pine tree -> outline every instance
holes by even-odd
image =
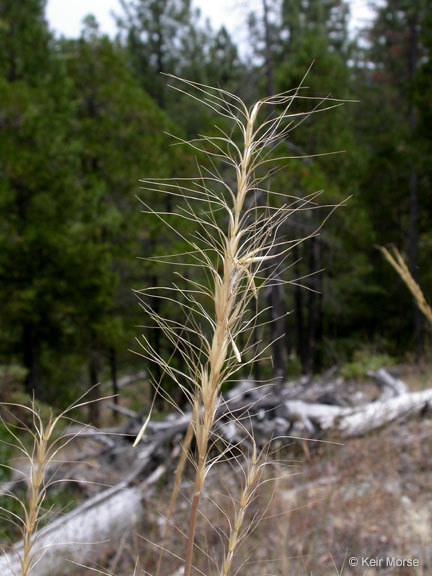
[[[191,38],[195,37],[198,32],[196,23],[199,13],[192,8],[191,0],[135,0],[131,2],[121,1],[124,15],[118,17],[117,22],[125,38],[132,64],[139,79],[145,89],[149,92],[162,108],[167,108],[166,81],[160,74],[167,73],[182,75],[185,65],[184,54],[188,47]],[[194,42],[195,53],[188,55],[199,60],[203,52],[203,47],[200,42]]]
[[[81,258],[75,262],[77,275],[76,290],[79,297],[75,318],[77,327],[81,335],[81,344],[88,358],[88,373],[95,397],[104,364],[116,362],[116,350],[127,347],[127,340],[131,341],[135,330],[131,317],[136,315],[136,303],[129,288],[142,276],[144,268],[138,264],[137,256],[150,256],[152,231],[144,228],[135,195],[139,190],[139,179],[161,173],[169,176],[183,155],[176,149],[166,147],[163,129],[169,129],[170,123],[167,117],[143,89],[130,71],[123,48],[99,32],[97,23],[93,17],[87,17],[80,39],[76,41],[64,41],[62,50],[74,88],[73,95],[76,105],[75,139],[79,143],[80,165],[77,175],[85,198],[79,224],[82,228],[79,242]],[[92,405],[92,422],[98,421],[97,405]]]
[[[49,394],[48,385],[40,374],[43,357],[48,348],[58,348],[62,342],[69,316],[71,284],[67,276],[67,261],[75,249],[70,230],[79,202],[79,195],[74,177],[77,164],[77,157],[70,131],[73,114],[69,90],[70,86],[61,63],[51,49],[51,39],[44,17],[44,1],[32,0],[18,3],[12,0],[2,0],[0,7],[0,66],[1,120],[0,155],[2,159],[2,169],[0,175],[0,210],[1,214],[0,287],[3,302],[8,302],[1,312],[3,328],[9,335],[9,353],[14,352],[19,356],[27,371],[26,384],[27,391],[41,398]]]
[[[318,108],[320,97],[324,106],[326,97],[335,96],[342,98],[350,98],[350,72],[348,64],[351,48],[348,38],[348,7],[345,1],[295,1],[263,0],[261,13],[250,19],[252,31],[258,38],[258,56],[262,57],[261,79],[262,90],[269,92],[287,90],[302,84],[308,88],[307,94],[316,97]],[[286,280],[297,280],[291,288],[269,302],[276,312],[274,317],[280,317],[284,310],[295,310],[284,326],[278,327],[275,321],[273,339],[286,335],[277,342],[284,344],[286,354],[291,355],[295,351],[304,372],[310,373],[323,360],[325,331],[331,330],[331,318],[325,310],[334,300],[336,288],[330,275],[321,272],[333,258],[333,253],[340,242],[337,231],[330,227],[293,250],[293,263]],[[347,169],[352,169],[354,157],[338,155],[321,158],[305,158],[291,162],[291,179],[281,182],[276,175],[272,179],[272,186],[286,192],[290,191],[300,197],[306,197],[320,190],[325,192],[316,198],[315,210],[301,211],[292,219],[291,226],[296,228],[296,238],[312,234],[326,213],[326,205],[336,204],[354,192],[353,181],[346,177]],[[285,141],[287,155],[300,157],[347,149],[352,150],[352,139],[349,126],[349,107],[326,114],[314,120],[313,115]],[[347,216],[336,215],[341,229],[346,229],[344,222]],[[349,262],[347,266],[352,273],[355,263]],[[282,350],[276,356],[282,358]]]
[[[421,137],[422,127],[419,121],[419,111],[426,97],[426,93],[418,89],[422,67],[430,60],[426,37],[431,15],[430,3],[424,0],[407,1],[397,0],[380,4],[376,9],[376,16],[369,33],[370,48],[365,55],[364,80],[369,83],[365,107],[368,111],[369,125],[367,129],[369,134],[370,160],[366,173],[364,196],[373,219],[375,229],[379,231],[380,243],[392,242],[406,248],[410,270],[415,280],[419,282],[419,241],[423,233],[422,222],[429,194],[429,186],[425,171],[427,150],[426,141]],[[421,316],[417,308],[413,307],[411,332],[418,352],[422,349]],[[396,328],[401,335],[409,328],[397,314]],[[390,278],[382,278],[390,290],[395,287]],[[394,316],[387,304],[384,308],[389,317]],[[376,202],[378,182],[380,202]]]

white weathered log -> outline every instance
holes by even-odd
[[[336,419],[352,413],[352,409],[348,408],[324,404],[305,402],[301,400],[289,400],[284,402],[278,410],[278,414],[292,423],[297,422],[303,424],[306,431],[310,433],[316,431],[317,428],[324,430],[333,427]]]
[[[104,407],[108,408],[113,411],[121,414],[126,416],[130,418],[135,418],[139,415],[138,414],[137,412],[123,406],[115,404],[111,402],[106,402]]]
[[[404,394],[408,392],[408,387],[403,381],[393,377],[387,370],[382,368],[376,371],[368,371],[366,375],[374,380],[377,385],[381,388],[382,392],[379,400],[384,400]]]
[[[397,397],[384,401],[370,403],[348,415],[344,417],[337,423],[337,427],[345,437],[359,436],[396,420],[404,419],[413,414],[417,414],[428,408],[432,403],[432,388],[424,391],[403,394]]]
[[[137,372],[133,374],[126,375],[118,379],[117,385],[119,389],[123,388],[137,381],[147,379],[148,375],[147,371],[143,370]],[[103,383],[102,386],[105,387],[111,386],[112,382],[111,380]]]
[[[121,483],[89,499],[68,514],[58,518],[43,529],[37,534],[35,564],[31,571],[31,576],[48,576],[68,573],[68,561],[82,564],[86,564],[103,552],[103,544],[110,547],[139,519],[143,512],[142,499],[148,496],[148,490],[166,469],[161,465],[143,482],[136,486],[132,486],[143,473],[155,466],[158,459],[154,457],[160,446],[187,427],[188,420],[181,416],[168,423],[158,423],[159,433],[152,437],[149,442],[136,451],[135,464],[128,472]],[[0,557],[0,576],[20,575],[19,556],[22,552],[22,546],[18,543],[10,552]]]
[[[375,401],[359,407],[353,408],[342,407],[298,401],[285,401],[279,411],[280,415],[293,422],[300,422],[304,424],[306,430],[310,432],[311,426],[321,430],[335,429],[344,437],[360,436],[391,422],[422,411],[432,403],[432,389],[420,392],[407,393],[384,401]]]
[[[40,531],[35,544],[35,554],[31,576],[50,576],[54,574],[67,574],[74,569],[74,563],[86,565],[102,554],[104,550],[110,549],[139,521],[143,514],[143,499],[149,497],[150,491],[166,470],[165,466],[159,466],[146,481],[135,487],[130,487],[124,482],[88,500],[68,514],[58,518]],[[22,553],[22,545],[16,545],[12,551],[0,557],[0,576],[20,575],[19,557]]]
[[[109,490],[87,501],[67,515],[59,518],[40,531],[35,544],[35,552],[34,565],[31,571],[32,576],[48,576],[52,574],[67,574],[70,561],[85,564],[90,561],[95,554],[100,555],[103,547],[102,543],[114,542],[138,520],[142,513],[142,491],[137,487],[130,488],[121,486]],[[18,557],[22,554],[22,546],[17,546],[12,552],[0,557],[0,576],[20,575],[19,561]]]
[[[104,445],[109,449],[112,449],[116,447],[115,441],[107,434],[103,431],[93,426],[86,425],[84,426],[75,426],[68,427],[68,436],[75,439],[90,438]]]
[[[291,383],[284,388],[271,384],[254,389],[253,382],[247,381],[241,382],[226,394],[226,401],[220,400],[217,410],[217,419],[220,423],[220,433],[227,438],[238,438],[244,436],[244,430],[239,429],[235,432],[232,425],[226,422],[233,422],[232,415],[239,416],[249,413],[252,419],[260,419],[259,414],[265,414],[261,426],[255,422],[253,430],[261,432],[257,441],[267,442],[266,431],[272,436],[292,433],[292,427],[311,437],[333,428],[345,437],[364,434],[396,419],[404,417],[411,413],[421,411],[430,401],[431,390],[424,393],[408,393],[406,384],[383,369],[368,373],[383,391],[378,400],[353,407],[290,399],[293,388],[300,392],[299,386],[304,386],[304,381],[295,385]],[[186,414],[160,422],[149,424],[149,430],[156,435],[161,431],[171,427],[184,428],[191,415]],[[331,383],[324,381],[328,393],[332,386],[339,388],[339,382]],[[306,389],[306,396],[310,397],[310,390]],[[136,422],[137,431],[142,424]],[[289,421],[288,429],[284,423]],[[273,411],[273,416],[267,416]]]

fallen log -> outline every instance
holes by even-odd
[[[371,403],[366,405],[361,409],[356,410],[342,418],[336,425],[338,429],[344,437],[360,436],[394,421],[405,419],[409,416],[421,413],[429,410],[432,404],[432,388],[421,392],[406,393],[389,400]]]
[[[65,516],[57,519],[39,532],[35,545],[35,549],[31,572],[32,576],[48,576],[55,573],[60,574],[68,574],[68,561],[84,563],[90,560],[98,543],[102,543],[120,538],[123,532],[129,529],[142,512],[142,495],[139,487],[129,488],[121,486],[106,491],[87,501]],[[20,575],[19,557],[22,556],[22,546],[15,546],[13,550],[0,558],[0,576]],[[69,571],[73,567],[69,563]]]
[[[168,423],[156,423],[160,433],[151,436],[147,442],[143,442],[141,449],[123,448],[134,453],[134,465],[130,468],[123,481],[89,499],[69,513],[60,517],[38,532],[35,547],[35,555],[31,572],[32,576],[48,576],[68,573],[68,562],[85,563],[90,562],[92,558],[100,556],[104,549],[120,539],[124,532],[131,529],[140,519],[143,513],[143,500],[148,498],[155,483],[166,470],[165,465],[158,465],[165,455],[160,453],[160,447],[181,432],[185,430],[188,424],[188,418],[181,416]],[[22,553],[22,547],[19,542],[6,554],[0,557],[0,576],[20,575],[19,558]],[[140,480],[146,473],[149,477],[144,481]]]
[[[125,387],[140,380],[144,380],[147,379],[148,375],[147,371],[143,370],[132,374],[126,375],[118,379],[117,386],[120,389]],[[110,380],[102,383],[101,386],[103,389],[112,385],[112,381]]]
[[[309,435],[323,431],[334,430],[346,438],[363,435],[391,422],[405,418],[412,414],[416,414],[428,409],[432,402],[432,389],[420,392],[406,393],[394,398],[372,402],[357,408],[351,408],[304,402],[300,400],[296,401],[285,401],[278,410],[278,415],[290,422],[300,423]]]
[[[131,488],[124,482],[88,500],[68,514],[56,519],[38,533],[35,548],[31,571],[31,576],[49,576],[53,574],[67,574],[74,569],[73,563],[84,565],[100,556],[103,550],[117,541],[139,521],[143,513],[143,499],[148,498],[156,482],[165,471],[165,467],[159,466],[147,480]],[[0,557],[0,576],[20,575],[19,558],[22,554],[22,546],[17,544],[12,551]]]
[[[254,432],[259,432],[258,442],[264,444],[271,436],[296,435],[304,435],[308,437],[321,437],[323,432],[333,429],[344,437],[364,434],[386,424],[414,413],[419,413],[429,405],[432,395],[432,389],[419,393],[408,393],[406,384],[393,376],[386,370],[382,369],[367,374],[377,384],[382,392],[373,402],[352,406],[292,399],[293,389],[300,396],[322,398],[316,386],[312,386],[313,394],[308,388],[302,396],[299,387],[307,385],[304,378],[296,383],[288,383],[282,387],[277,383],[271,383],[257,387],[250,381],[242,381],[232,389],[219,401],[216,419],[216,433],[220,434],[228,440],[235,441],[245,437],[244,427],[236,425],[236,418],[243,421],[246,415],[252,419]],[[149,423],[148,430],[154,434],[188,420],[190,415],[186,414],[182,417],[171,417],[162,422]],[[326,391],[326,395],[330,395],[332,390],[339,390],[341,383],[324,381],[322,383]],[[133,435],[137,434],[141,426],[141,421],[135,420],[130,422],[128,432]]]
[[[408,389],[406,385],[403,381],[393,377],[387,370],[382,368],[377,371],[368,371],[366,375],[374,380],[377,385],[381,388],[381,393],[380,400],[386,400],[392,397],[395,397],[407,393]]]
[[[130,418],[136,418],[138,415],[138,413],[125,407],[109,402],[105,403],[105,407],[117,413],[119,413],[126,416]]]

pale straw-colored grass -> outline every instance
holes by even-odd
[[[43,552],[38,545],[38,529],[50,510],[45,510],[44,505],[48,490],[55,484],[61,483],[62,479],[56,479],[53,470],[63,462],[57,458],[63,450],[78,434],[63,434],[60,429],[61,423],[66,421],[75,422],[70,417],[70,412],[89,403],[81,402],[82,396],[64,411],[55,416],[52,412],[46,421],[42,416],[34,400],[30,406],[12,403],[1,403],[2,408],[8,413],[8,422],[3,418],[1,424],[7,431],[11,439],[8,443],[14,450],[19,467],[3,465],[25,481],[27,488],[27,497],[18,496],[12,492],[7,492],[3,495],[15,501],[18,505],[19,511],[15,512],[0,506],[0,511],[7,521],[16,528],[21,536],[22,547],[17,550],[19,573],[11,571],[14,576],[31,576],[34,565],[41,560]]]
[[[235,552],[239,544],[247,532],[243,527],[247,510],[256,492],[259,483],[263,462],[260,461],[255,442],[253,442],[252,454],[247,462],[247,467],[244,473],[244,482],[240,498],[235,508],[234,519],[230,526],[230,530],[228,540],[228,546],[225,552],[220,572],[220,576],[228,576],[231,572],[232,565]]]
[[[403,281],[411,293],[417,305],[428,321],[432,326],[432,309],[428,303],[420,287],[413,277],[402,255],[396,247],[392,247],[388,249],[382,246],[380,249],[386,259],[396,271]]]
[[[173,88],[210,108],[232,124],[229,132],[219,126],[217,136],[201,136],[191,141],[175,140],[207,156],[207,162],[199,167],[199,177],[187,179],[142,179],[142,188],[149,195],[170,195],[180,203],[173,213],[154,210],[146,198],[140,198],[145,212],[157,218],[189,248],[180,254],[148,259],[179,267],[174,273],[179,280],[164,288],[150,287],[137,292],[142,306],[157,329],[161,330],[171,345],[183,359],[184,369],[180,370],[172,361],[173,355],[166,359],[160,350],[156,350],[145,335],[138,339],[143,357],[159,366],[159,370],[181,388],[192,409],[191,423],[196,449],[194,460],[195,476],[184,563],[184,576],[189,576],[193,565],[197,513],[206,476],[221,456],[213,456],[211,450],[216,440],[213,432],[217,407],[222,387],[240,370],[253,363],[268,350],[268,346],[258,351],[255,343],[251,345],[251,331],[266,310],[251,314],[251,301],[258,298],[263,289],[278,281],[269,272],[270,260],[277,259],[279,272],[291,249],[306,238],[287,238],[281,232],[287,220],[298,212],[317,207],[318,193],[299,199],[289,193],[274,192],[266,188],[268,177],[294,157],[285,155],[284,143],[293,130],[313,114],[341,105],[341,101],[330,98],[309,98],[303,94],[303,86],[257,102],[251,107],[246,106],[240,98],[221,89],[173,77]],[[220,573],[227,576],[230,570],[245,506],[255,481],[257,462],[252,459],[240,506],[236,512],[227,552]],[[165,318],[153,310],[150,304],[156,297],[177,306],[184,318]],[[178,222],[183,219],[186,227],[193,224],[196,230],[190,235],[179,229]],[[172,403],[173,399],[159,382],[154,382],[156,390]],[[203,281],[190,272],[197,268],[205,273]],[[268,200],[273,194],[278,200],[274,208]],[[293,110],[297,101],[301,101],[302,111]],[[136,440],[136,444],[145,432],[148,420]],[[310,110],[304,111],[304,102],[311,102]],[[178,270],[183,266],[187,270],[184,274]],[[309,237],[318,233],[318,228]]]

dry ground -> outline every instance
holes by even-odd
[[[241,546],[232,574],[259,576],[270,574],[281,576],[358,576],[362,575],[425,576],[432,574],[432,545],[430,534],[432,523],[432,420],[430,415],[395,424],[361,438],[352,439],[340,444],[337,438],[326,437],[322,443],[292,439],[275,446],[274,465],[268,467],[264,476],[266,480],[249,510],[247,524],[252,530]],[[124,576],[145,573],[155,574],[163,524],[170,492],[169,478],[164,478],[147,504],[144,520],[93,565],[103,573]],[[232,515],[232,509],[239,495],[241,476],[237,467],[224,462],[210,475],[203,504],[203,512],[198,529],[198,543],[201,548],[196,554],[197,569],[208,576],[217,574],[226,541],[227,523],[223,510]],[[188,515],[188,498],[191,493],[189,468],[186,475],[168,539],[160,576],[173,576],[181,566]],[[407,382],[412,391],[432,386],[431,370],[406,367],[400,369],[399,376]],[[419,567],[386,567],[387,558],[419,560]],[[348,564],[351,557],[359,558],[359,566],[353,567]],[[76,574],[95,575],[95,570],[83,569]],[[382,566],[373,567],[374,561]]]
[[[428,576],[432,573],[432,545],[430,534],[432,523],[432,419],[427,414],[420,418],[393,424],[368,436],[338,443],[336,438],[327,437],[325,442],[306,442],[292,439],[275,454],[278,463],[268,469],[265,483],[250,510],[248,522],[253,531],[243,543],[233,574],[240,568],[239,574],[262,576],[269,574],[280,576],[333,576],[341,573],[347,576],[369,575]],[[224,463],[210,477],[198,533],[202,551],[196,554],[197,568],[207,575],[219,573],[213,559],[219,564],[226,538],[227,522],[221,510],[232,511],[233,501],[238,497],[241,476],[234,467]],[[138,574],[142,570],[154,575],[170,487],[164,481],[148,504],[145,522],[136,528],[140,536],[125,537],[120,547],[103,563],[118,574],[132,574],[134,560],[139,556]],[[167,550],[161,572],[162,576],[172,576],[181,566],[181,562],[175,555],[182,556],[184,541],[183,534],[187,528],[189,483],[185,480],[170,535],[165,545]],[[401,367],[399,373],[413,391],[431,386],[430,368]],[[420,566],[390,566],[394,560],[418,560]],[[357,567],[349,566],[351,556],[360,560]]]

